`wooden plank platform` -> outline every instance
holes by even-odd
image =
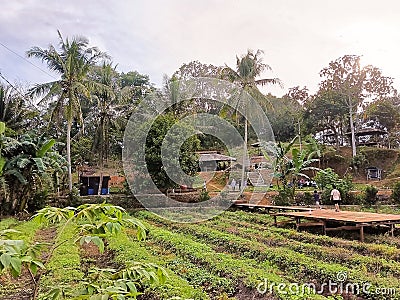
[[[335,221],[357,223],[382,223],[395,222],[400,223],[400,215],[388,214],[383,214],[363,212],[345,211],[336,212],[335,210],[325,209],[316,209],[312,210],[308,210],[307,212],[302,211],[292,212],[284,212],[279,215],[284,215],[290,217],[299,217],[317,219],[328,221]]]
[[[364,241],[364,227],[369,227],[382,225],[389,226],[392,236],[394,235],[394,229],[396,224],[400,224],[400,215],[388,214],[383,214],[363,212],[343,211],[337,212],[334,210],[323,209],[319,210],[313,209],[315,210],[303,211],[280,212],[273,214],[275,223],[276,226],[278,223],[276,219],[278,216],[282,216],[292,218],[296,223],[296,228],[307,226],[307,222],[301,222],[304,219],[314,226],[319,223],[323,227],[323,232],[337,230],[359,230],[360,234],[360,241]],[[327,222],[340,224],[340,226],[327,228]]]
[[[258,209],[265,210],[269,213],[271,211],[275,211],[282,212],[286,211],[301,212],[308,212],[314,210],[313,208],[302,206],[285,206],[269,205],[265,205],[246,203],[233,203],[234,206],[242,208],[253,209]]]

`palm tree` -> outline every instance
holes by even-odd
[[[247,54],[240,57],[236,57],[236,71],[227,66],[222,70],[222,78],[228,80],[241,86],[243,90],[252,96],[261,106],[266,107],[269,103],[268,99],[262,94],[258,88],[259,85],[278,84],[282,86],[282,84],[279,78],[257,79],[265,70],[272,70],[270,66],[262,62],[261,56],[264,52],[258,49],[255,54],[252,50],[248,50]],[[245,150],[247,147],[247,119],[245,119],[244,148]],[[243,187],[245,167],[244,163],[246,155],[246,151],[243,151],[243,158],[242,181],[241,187]]]
[[[94,91],[93,97],[97,103],[92,108],[90,116],[97,123],[96,130],[92,147],[92,151],[99,153],[99,164],[102,169],[104,163],[104,159],[108,159],[108,150],[109,140],[108,131],[113,119],[117,115],[114,107],[117,103],[118,81],[118,75],[111,63],[106,63],[104,62],[101,67],[96,67],[92,75],[96,81],[108,87],[108,88],[101,91]]]
[[[36,85],[30,89],[30,94],[38,96],[44,95],[39,104],[45,104],[51,102],[55,102],[54,108],[52,112],[52,120],[56,120],[65,119],[67,123],[66,136],[66,142],[67,162],[69,186],[69,192],[72,192],[71,148],[71,130],[74,119],[83,125],[81,106],[81,99],[84,97],[90,99],[91,96],[90,91],[96,87],[101,89],[101,86],[89,78],[88,74],[92,66],[101,58],[106,57],[105,53],[101,52],[95,47],[88,47],[88,39],[80,36],[74,37],[71,42],[68,38],[65,41],[58,30],[59,40],[59,51],[51,44],[48,49],[43,49],[39,47],[32,47],[27,53],[28,57],[36,57],[47,63],[49,69],[59,74],[61,78],[51,82]]]
[[[16,132],[25,130],[31,121],[37,113],[29,103],[24,99],[23,100],[22,94],[18,94],[14,88],[0,83],[0,121],[4,122],[8,130],[11,130]]]

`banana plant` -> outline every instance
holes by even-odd
[[[293,201],[295,193],[295,189],[297,185],[300,178],[303,177],[309,179],[309,177],[306,173],[306,171],[314,170],[317,171],[321,170],[317,167],[315,167],[312,165],[320,160],[318,158],[314,158],[316,154],[314,147],[308,147],[301,149],[294,147],[295,142],[297,138],[297,136],[284,147],[280,142],[276,147],[276,158],[274,166],[275,172],[275,176],[282,185],[282,189],[287,189],[290,182],[290,196]]]
[[[53,207],[47,207],[38,211],[33,217],[35,221],[46,225],[59,224],[59,235],[69,224],[73,223],[76,228],[75,235],[71,238],[82,244],[91,243],[97,246],[102,253],[105,247],[104,240],[111,235],[116,235],[126,228],[135,228],[137,233],[137,237],[140,241],[146,238],[146,229],[142,223],[137,219],[132,217],[121,207],[105,203],[100,204],[86,204],[76,207],[57,208]],[[53,300],[62,299],[81,299],[96,300],[119,299],[123,300],[136,299],[141,293],[137,289],[144,284],[164,284],[168,277],[166,270],[160,266],[154,264],[137,262],[132,266],[120,270],[108,269],[91,269],[86,279],[82,283],[83,288],[78,291],[61,287],[56,287],[50,290],[44,298]],[[62,241],[54,245],[50,251],[51,253],[60,245],[66,241]]]
[[[63,172],[63,168],[64,160],[61,155],[51,149],[55,144],[55,140],[46,138],[42,136],[34,136],[27,134],[21,136],[17,139],[5,136],[2,140],[2,145],[0,163],[1,176],[8,186],[8,188],[12,202],[10,213],[20,212],[27,208],[28,199],[34,196],[36,192],[42,190],[45,179],[51,178],[50,174],[54,172]]]

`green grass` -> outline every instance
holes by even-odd
[[[3,230],[8,229],[16,224],[18,224],[18,221],[14,218],[9,217],[9,218],[2,219],[0,222],[0,230]]]
[[[55,242],[57,246],[52,254],[49,262],[46,266],[46,274],[42,277],[40,287],[40,294],[44,294],[53,288],[62,287],[67,287],[72,290],[76,290],[79,286],[79,282],[84,278],[84,274],[81,269],[80,249],[74,240],[75,232],[75,224],[68,224],[65,228],[58,236]]]

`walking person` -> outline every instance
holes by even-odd
[[[320,200],[320,194],[316,191],[318,190],[314,190],[313,199],[314,197],[315,204],[318,209],[321,209]]]
[[[341,196],[340,191],[335,187],[337,186],[333,185],[333,188],[330,195],[330,199],[333,200],[333,201],[335,205],[335,211],[337,212],[341,211],[340,210],[339,204],[341,200]]]
[[[207,187],[206,182],[204,179],[203,186],[203,191],[207,191]]]

